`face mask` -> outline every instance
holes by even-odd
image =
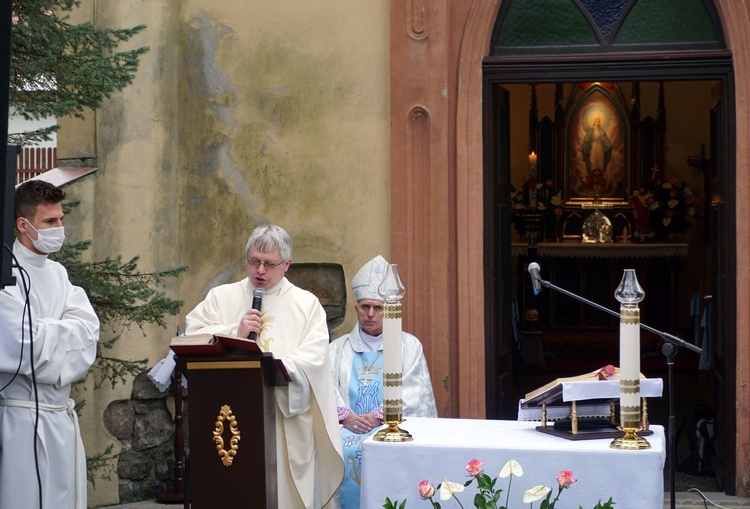
[[[60,250],[65,239],[64,226],[38,230],[27,220],[26,224],[36,231],[39,237],[36,240],[30,237],[26,231],[26,234],[32,242],[35,248],[39,251],[47,254],[56,252]]]

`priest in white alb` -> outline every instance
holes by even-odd
[[[377,290],[384,279],[388,263],[382,256],[377,256],[360,269],[352,280],[352,289],[356,300],[355,309],[358,321],[350,333],[336,339],[330,345],[332,372],[337,395],[338,419],[340,424],[346,472],[339,494],[342,509],[359,508],[361,478],[361,442],[381,426],[383,417],[383,314],[384,300]],[[402,332],[402,357],[403,361],[402,412],[403,417],[437,417],[436,405],[429,372],[420,341],[413,335]]]
[[[277,457],[278,507],[288,509],[313,509],[328,507],[343,477],[343,463],[336,414],[336,398],[331,379],[328,346],[329,338],[325,312],[317,298],[311,293],[293,285],[284,277],[292,261],[292,240],[284,229],[273,225],[265,225],[255,229],[248,240],[245,251],[246,279],[213,288],[202,302],[186,316],[186,333],[228,334],[245,338],[255,331],[258,344],[263,351],[271,352],[283,362],[292,379],[288,386],[275,388]],[[263,288],[265,292],[260,310],[252,309],[254,288]]]

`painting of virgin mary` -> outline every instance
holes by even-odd
[[[596,86],[584,94],[569,116],[568,127],[568,146],[567,199],[589,201],[596,198],[604,200],[623,200],[628,190],[627,141],[628,134],[626,117],[621,109],[604,88]]]

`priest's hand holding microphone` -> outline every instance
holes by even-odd
[[[264,289],[259,287],[253,290],[253,295],[252,308],[241,318],[237,333],[238,337],[247,337],[248,339],[255,340],[260,332],[262,324],[261,314],[260,310],[265,291]]]

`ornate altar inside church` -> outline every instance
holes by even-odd
[[[554,89],[554,118],[538,116],[536,85],[531,85],[531,103],[529,111],[529,149],[528,168],[514,168],[514,174],[522,173],[522,185],[511,190],[512,220],[517,232],[532,244],[536,242],[668,242],[691,227],[690,218],[695,215],[701,198],[675,176],[674,170],[666,168],[666,114],[664,84],[658,84],[656,116],[641,116],[641,83],[630,83],[629,99],[620,83],[595,82],[564,85],[557,82]],[[686,166],[693,166],[689,157]]]
[[[630,83],[629,98],[618,83],[594,82],[554,86],[554,118],[538,118],[536,86],[531,84],[531,103],[529,113],[529,166],[521,187],[511,191],[512,223],[520,236],[512,251],[518,281],[517,296],[523,329],[527,332],[550,329],[617,328],[614,318],[564,296],[548,292],[535,296],[531,291],[526,267],[531,260],[540,263],[543,278],[572,292],[610,308],[616,307],[613,292],[625,268],[635,269],[652,305],[644,306],[642,319],[654,327],[672,330],[679,325],[679,272],[689,253],[689,243],[676,241],[675,237],[689,229],[699,201],[687,185],[665,174],[666,113],[663,82],[658,85],[656,116],[641,117],[640,83]]]

